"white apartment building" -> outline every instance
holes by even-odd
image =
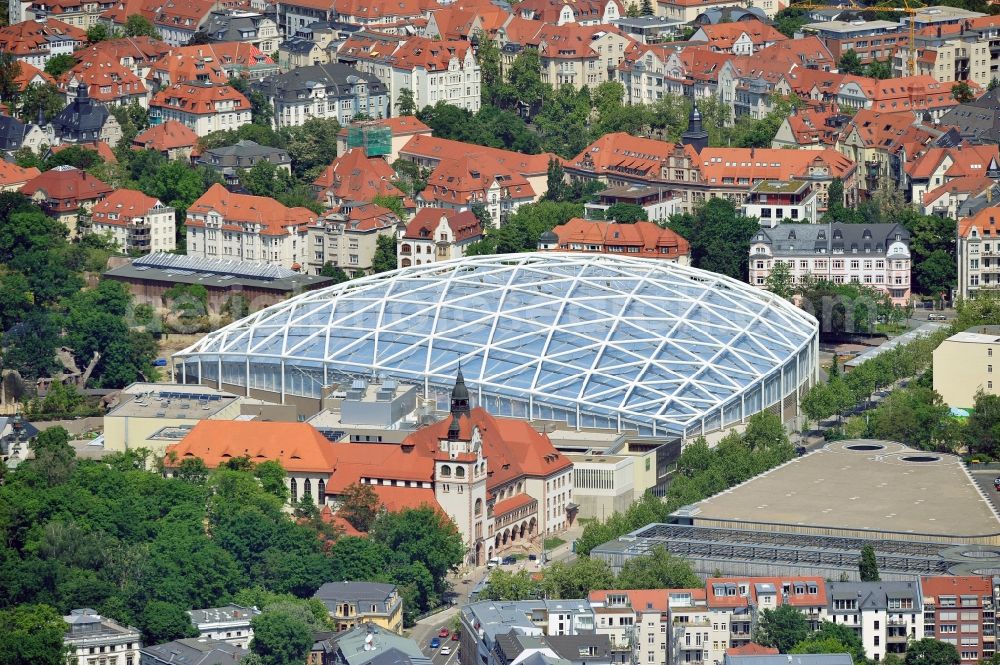
[[[155,126],[171,119],[180,122],[196,133],[199,137],[203,137],[215,131],[234,130],[251,122],[251,106],[247,98],[229,85],[218,85],[194,83],[176,83],[162,89],[154,96],[149,105],[150,123]]]
[[[896,305],[906,305],[910,296],[911,282],[910,278],[911,262],[908,231],[899,224],[779,224],[771,228],[763,228],[751,241],[749,275],[750,283],[764,289],[771,271],[780,260],[787,265],[793,282],[798,283],[807,277],[839,283],[859,283],[885,292]]]
[[[68,625],[64,640],[68,653],[66,660],[67,665],[95,665],[102,662],[106,665],[139,665],[139,651],[142,647],[140,631],[130,626],[124,626],[112,619],[99,615],[93,608],[73,609],[69,615],[62,618]]]
[[[412,92],[415,105],[418,109],[443,101],[474,113],[480,109],[481,72],[471,44],[464,41],[452,41],[434,40],[422,37],[413,37],[396,45],[374,42],[366,52],[350,54],[358,59],[355,65],[359,71],[372,74],[379,78],[386,87],[392,105],[396,104],[401,90],[406,89]]]
[[[119,189],[109,194],[105,199],[95,204],[92,211],[90,233],[110,236],[122,252],[129,253],[145,253],[174,250],[176,246],[176,214],[174,208],[166,206],[159,200],[148,196],[137,190]]]
[[[907,641],[921,639],[924,635],[924,619],[919,581],[897,581],[893,582],[842,582],[830,585],[826,620],[847,626],[855,631],[861,639],[868,657],[877,661],[889,654],[894,654],[902,658],[905,652]]]
[[[812,182],[806,180],[768,181],[764,180],[754,185],[743,202],[741,211],[744,216],[758,218],[762,227],[772,228],[781,223],[802,223],[815,224],[818,220],[818,193]]]
[[[981,290],[998,288],[1000,284],[1000,206],[985,208],[971,217],[966,218],[958,222],[957,255],[957,285],[955,297],[972,298]]]
[[[281,266],[293,270],[300,270],[306,260],[307,242],[306,227],[316,222],[316,214],[305,208],[288,208],[272,198],[231,193],[220,184],[215,184],[188,208],[185,222],[188,255],[209,258],[249,261]]]
[[[261,613],[256,607],[248,608],[233,604],[222,607],[193,610],[187,612],[193,624],[199,630],[199,638],[220,640],[241,648],[248,649],[253,636],[252,619]]]

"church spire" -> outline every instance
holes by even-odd
[[[459,366],[455,384],[452,391],[451,398],[451,413],[456,419],[463,415],[470,416],[470,406],[469,393],[465,383],[461,369]]]
[[[708,133],[703,129],[701,113],[694,105],[689,116],[689,123],[688,128],[681,136],[681,143],[684,145],[690,145],[699,154],[708,144]]]

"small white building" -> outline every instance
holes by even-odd
[[[251,106],[247,98],[229,85],[217,85],[194,83],[176,83],[160,90],[151,100],[149,112],[151,125],[157,125],[170,120],[176,120],[195,132],[199,137],[203,137],[215,131],[234,130],[251,122]]]
[[[73,609],[69,615],[62,617],[68,626],[64,639],[68,652],[65,662],[69,665],[91,665],[103,661],[108,665],[139,665],[139,651],[142,647],[140,630],[129,626],[124,626],[112,619],[99,615],[93,608]]]
[[[143,253],[174,250],[176,246],[176,221],[174,208],[166,206],[156,198],[147,196],[140,191],[128,189],[117,189],[93,207],[90,233],[101,234],[109,234],[121,251],[128,253]]]
[[[812,183],[805,180],[765,181],[755,184],[748,194],[742,206],[742,215],[759,218],[761,226],[772,228],[781,223],[808,223],[813,224],[818,221],[818,211],[817,192]]]
[[[253,635],[253,630],[251,624],[252,619],[261,613],[256,607],[247,608],[239,605],[231,604],[222,607],[193,610],[187,612],[191,618],[192,624],[199,630],[199,638],[220,640],[232,645],[243,648],[248,648]]]

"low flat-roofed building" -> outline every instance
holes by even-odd
[[[162,644],[143,648],[140,654],[139,665],[177,665],[181,662],[185,665],[236,665],[249,654],[248,650],[220,640],[208,640],[200,638],[185,638]]]
[[[221,607],[192,610],[187,612],[201,639],[222,641],[240,648],[249,648],[250,641],[253,637],[252,619],[261,613],[256,607],[249,608],[237,605],[232,604]]]
[[[402,383],[391,379],[371,382],[359,379],[346,386],[336,386],[324,397],[321,411],[307,421],[330,438],[359,443],[374,442],[378,443],[387,442],[400,443],[419,423],[416,412],[419,403],[423,406],[416,386]],[[341,432],[341,436],[329,437],[331,432]]]
[[[643,208],[649,220],[664,220],[676,213],[680,212],[680,199],[674,195],[673,191],[665,188],[633,185],[615,185],[603,190],[597,194],[598,198],[597,202],[584,204],[589,216],[592,211],[606,212],[610,206],[617,203],[635,205]]]
[[[368,624],[380,627],[397,634],[401,632],[403,625],[403,601],[395,585],[369,582],[344,581],[324,583],[315,593],[313,597],[321,601],[326,607],[338,630],[349,630]]]
[[[941,395],[945,403],[954,408],[967,409],[974,406],[976,394],[980,391],[995,395],[1000,393],[1000,326],[978,326],[969,330],[958,333],[944,340],[933,352],[933,389]]]
[[[106,451],[111,452],[145,447],[157,455],[163,454],[167,446],[177,441],[161,435],[166,428],[178,428],[189,426],[200,420],[213,419],[231,420],[240,415],[240,397],[234,394],[199,385],[134,383],[121,391],[119,404],[104,416],[104,443]]]
[[[154,309],[166,306],[162,294],[178,284],[200,284],[208,291],[207,307],[209,315],[219,315],[235,296],[242,298],[249,311],[256,311],[299,293],[331,285],[331,278],[301,273],[279,266],[271,266],[255,262],[204,258],[165,253],[154,253],[120,264],[104,272],[102,278],[125,282],[138,304],[150,304]]]
[[[639,461],[635,458],[624,455],[567,454],[567,458],[573,463],[574,475],[574,501],[579,505],[579,517],[604,520],[615,512],[624,513],[636,498],[635,474],[632,467]]]
[[[68,625],[64,640],[68,653],[66,660],[68,665],[91,665],[94,654],[101,654],[101,659],[111,662],[115,659],[119,664],[136,663],[142,646],[140,631],[130,626],[123,626],[111,618],[103,617],[91,608],[73,609],[69,615],[62,618]]]
[[[750,217],[755,217],[759,219],[761,226],[772,228],[781,223],[806,223],[815,224],[818,219],[817,193],[811,182],[800,180],[789,180],[787,181],[762,181],[753,186],[742,206],[742,215]]]
[[[972,544],[1000,544],[1000,519],[991,504],[987,503],[958,456],[917,450],[896,442],[868,440],[838,441],[773,469],[735,487],[682,509],[690,525],[713,527],[735,527],[752,530],[850,537],[882,537],[889,539]]]
[[[836,654],[803,654],[787,655],[783,654],[773,655],[724,655],[723,665],[854,665],[851,655],[846,653]]]
[[[622,17],[612,20],[611,24],[616,26],[623,32],[637,41],[644,44],[656,44],[670,39],[679,35],[684,23],[681,21],[668,19],[658,16],[639,16],[637,17]]]
[[[906,44],[907,34],[900,23],[888,21],[848,21],[836,20],[803,25],[801,29],[803,34],[815,34],[822,40],[834,57],[838,59],[849,50],[853,50],[862,62],[881,61],[889,60],[898,43]]]

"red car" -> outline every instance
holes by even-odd
[[[441,628],[438,634],[439,638],[445,638],[449,637],[450,632],[448,628]]]
[[[455,630],[457,631],[452,632],[451,639],[453,641],[458,641],[460,636],[460,635],[459,631]]]

